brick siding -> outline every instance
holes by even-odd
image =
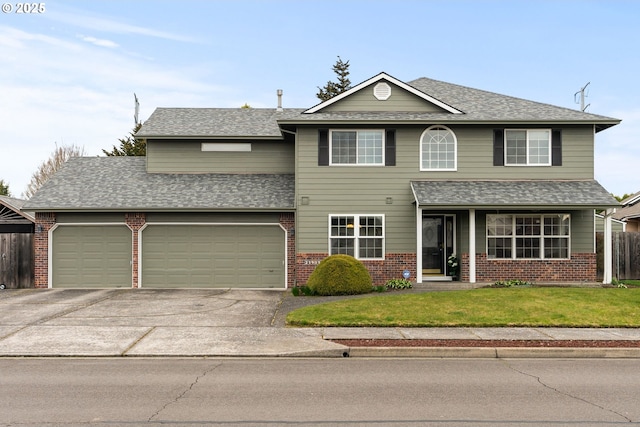
[[[56,217],[54,213],[36,213],[36,218],[35,225],[36,229],[35,238],[35,267],[34,286],[37,288],[47,288],[49,283],[48,268],[48,256],[49,230],[53,227],[56,222]]]
[[[541,260],[527,259],[517,260],[487,259],[486,253],[476,255],[476,282],[491,282],[515,279],[541,283],[546,282],[597,282],[596,259],[596,253],[572,253],[570,259],[547,259]],[[464,253],[461,260],[461,279],[464,283],[469,281],[469,253]]]
[[[139,277],[139,238],[139,230],[143,227],[146,222],[146,213],[125,213],[125,221],[127,225],[133,232],[132,241],[132,288],[140,288]]]
[[[382,285],[391,279],[401,279],[404,269],[409,270],[411,275],[410,280],[415,281],[416,277],[416,255],[411,253],[385,254],[385,260],[366,260],[362,261],[368,270],[372,278],[374,285]],[[328,253],[302,253],[297,255],[296,264],[296,285],[301,287],[305,285],[309,277],[319,262],[328,256]]]

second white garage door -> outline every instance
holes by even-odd
[[[142,287],[151,288],[285,288],[286,272],[285,232],[279,225],[235,225],[149,224],[142,232],[141,259]]]

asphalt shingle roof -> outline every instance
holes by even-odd
[[[439,181],[411,181],[411,186],[414,193],[416,202],[421,206],[433,206],[471,208],[492,207],[531,208],[540,207],[550,207],[602,208],[619,206],[618,202],[595,180],[558,181],[537,180],[491,181]]]
[[[25,205],[25,209],[62,211],[67,210],[157,211],[164,210],[289,210],[294,208],[294,176],[290,174],[170,174],[146,173],[145,157],[80,157],[69,159],[63,166]]]
[[[275,109],[237,108],[158,108],[144,124],[136,136],[145,138],[160,137],[167,138],[178,137],[281,137],[281,132],[278,124],[314,122],[380,122],[483,123],[595,123],[598,131],[619,123],[617,119],[490,92],[427,78],[420,78],[406,83],[410,86],[464,113],[454,114],[447,112],[359,111],[341,111],[306,113],[304,108],[286,109],[279,112]]]
[[[285,111],[279,112],[275,109],[233,108],[157,108],[135,136],[145,138],[161,137],[163,138],[180,137],[273,137],[278,138],[282,136],[277,120],[299,114],[303,109],[293,110],[289,109]]]

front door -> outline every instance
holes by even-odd
[[[423,215],[422,222],[422,271],[424,275],[447,275],[447,257],[453,253],[454,231],[454,217],[449,215]]]

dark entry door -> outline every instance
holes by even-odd
[[[444,274],[444,216],[430,216],[423,216],[422,227],[423,234],[422,239],[423,273],[428,274]]]

